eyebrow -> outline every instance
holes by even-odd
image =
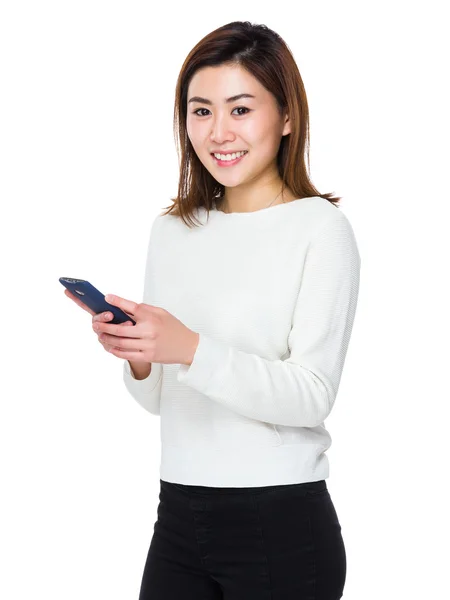
[[[255,96],[247,93],[243,93],[231,97],[226,99],[225,102],[227,103],[231,103],[236,101],[242,98],[255,98]],[[188,103],[195,102],[211,105],[213,104],[210,100],[197,96],[193,96],[195,97],[190,98],[188,102]]]

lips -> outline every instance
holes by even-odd
[[[245,150],[232,150],[234,151],[229,150],[227,151],[217,151],[211,152],[212,155],[216,154],[225,155],[229,154],[232,155],[233,153],[244,152],[249,152]]]
[[[232,166],[238,163],[248,155],[248,150],[245,154],[233,160],[227,160],[229,161],[217,159],[212,153],[211,155],[213,159],[217,165],[223,167]]]

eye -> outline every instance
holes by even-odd
[[[234,113],[234,110],[242,110],[246,111],[245,113],[241,113],[238,115],[236,116],[242,116],[251,110],[245,107],[241,106],[242,107],[236,107],[233,111]],[[200,108],[193,111],[193,114],[195,114],[200,117],[206,115],[198,114],[198,111],[202,111],[205,110],[209,112],[208,109],[204,108]]]

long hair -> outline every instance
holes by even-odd
[[[309,114],[306,93],[298,67],[288,46],[279,35],[265,25],[252,24],[247,21],[234,21],[211,32],[198,42],[185,59],[176,83],[173,126],[180,170],[177,196],[171,199],[174,203],[164,213],[182,218],[188,227],[195,226],[192,216],[197,207],[205,207],[208,215],[214,201],[219,201],[224,197],[225,187],[214,178],[198,158],[189,139],[186,126],[187,112],[187,94],[189,83],[197,70],[205,66],[238,65],[247,70],[275,97],[280,115],[287,111],[291,122],[291,133],[282,137],[277,156],[277,166],[282,182],[282,192],[287,187],[291,189],[296,198],[320,196],[337,206],[340,199],[330,193],[320,194],[311,182],[309,174]],[[305,150],[308,162],[308,171],[305,162]]]

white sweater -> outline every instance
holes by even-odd
[[[318,481],[329,477],[329,463],[325,453],[332,443],[324,423],[335,403],[355,315],[359,288],[360,256],[352,227],[342,210],[321,197],[309,197],[247,213],[224,213],[213,208],[208,219],[206,209],[200,208],[196,213],[202,225],[189,229],[179,217],[159,214],[153,222],[148,247],[143,302],[166,309],[199,335],[199,343],[191,365],[153,363],[150,375],[145,380],[136,380],[131,373],[129,362],[124,360],[123,375],[127,390],[146,411],[160,416],[161,438],[160,478],[165,481],[191,485],[222,487],[255,487]]]

